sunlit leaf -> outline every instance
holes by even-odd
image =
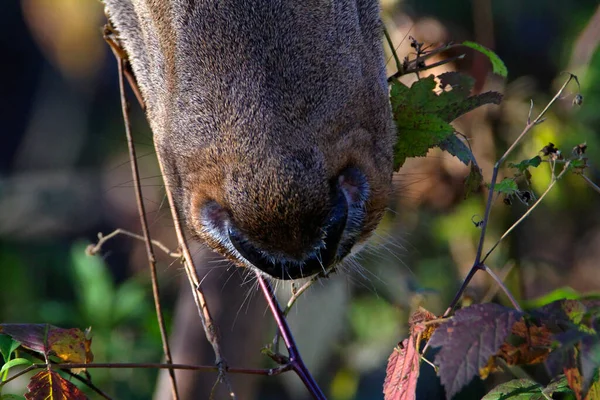
[[[3,372],[13,367],[21,365],[25,365],[29,366],[33,364],[30,360],[23,358],[15,358],[5,363],[0,370],[0,374],[5,373]]]
[[[503,77],[507,77],[508,72],[506,67],[503,61],[491,50],[477,43],[469,41],[466,41],[461,44],[473,49],[482,53],[487,56],[491,63],[492,64],[493,72]]]
[[[499,93],[490,92],[469,96],[473,83],[473,79],[455,72],[448,72],[439,76],[442,89],[438,94],[434,91],[436,87],[436,81],[433,75],[420,79],[409,88],[398,81],[393,81],[391,85],[390,99],[398,133],[398,137],[394,154],[394,169],[399,169],[407,157],[420,157],[425,156],[430,148],[439,146],[447,139],[451,140],[454,129],[449,123],[466,113],[485,104],[499,104],[502,97]],[[465,153],[466,148],[457,143],[446,143],[442,146],[463,161],[473,158]]]
[[[83,400],[87,399],[83,392],[70,382],[61,377],[57,372],[45,370],[38,373],[32,377],[28,386],[27,385],[28,391],[25,395],[25,398],[29,400],[38,400],[42,399],[47,400]]]
[[[420,355],[416,346],[414,334],[400,343],[392,352],[388,360],[386,371],[386,376],[383,387],[384,400],[416,400],[416,394],[417,382],[419,374]]]
[[[518,187],[514,179],[508,178],[504,178],[503,180],[497,183],[494,187],[494,191],[504,194],[508,195],[512,195],[516,193],[518,191]]]
[[[88,363],[92,361],[93,357],[90,347],[92,340],[87,338],[84,332],[76,328],[68,329],[59,328],[48,324],[0,324],[0,332],[10,336],[22,343],[22,346],[46,356],[55,356],[59,358],[64,362],[81,363]]]

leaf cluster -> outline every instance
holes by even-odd
[[[531,378],[518,378],[497,386],[483,398],[487,400],[514,399],[550,399],[554,393],[569,393],[578,400],[599,398],[600,390],[598,372],[600,365],[600,299],[581,298],[577,300],[558,300],[539,308],[523,312],[492,303],[473,305],[457,311],[453,317],[432,326],[436,328],[427,346],[437,351],[433,361],[448,399],[452,398],[474,379],[485,379],[495,372],[511,372],[515,369],[544,363],[552,378],[551,382],[538,382]],[[384,390],[386,400],[397,399],[414,399],[422,358],[421,354],[422,348],[413,334],[399,345],[390,356]],[[422,327],[422,322],[415,325]],[[411,331],[416,329],[413,324]]]

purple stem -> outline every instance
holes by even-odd
[[[293,369],[303,382],[313,397],[318,400],[326,400],[325,396],[304,363],[298,350],[292,334],[285,318],[277,301],[272,288],[268,281],[257,271],[256,276],[273,315],[288,352],[290,363]]]

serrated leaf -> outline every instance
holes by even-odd
[[[457,135],[451,135],[439,143],[438,147],[442,150],[447,152],[456,157],[463,163],[468,166],[470,162],[476,162],[475,158],[470,149]]]
[[[522,173],[526,170],[531,167],[536,168],[541,164],[542,160],[540,156],[536,156],[530,159],[524,160],[516,164],[512,163],[507,164],[509,167],[518,169],[518,171]]]
[[[0,353],[4,361],[7,362],[10,358],[12,354],[21,344],[21,343],[7,335],[0,334]]]
[[[486,366],[490,357],[496,353],[510,332],[514,324],[522,316],[520,312],[496,304],[488,303],[468,307],[457,311],[452,320],[441,325],[434,333],[429,343],[433,347],[441,347],[435,358],[435,364],[439,366],[440,379],[446,390],[449,399],[457,393],[476,376],[482,368]]]
[[[402,166],[407,157],[424,157],[430,149],[438,144],[454,132],[454,128],[434,115],[428,114],[406,113],[397,117],[396,122],[399,131],[402,132],[398,140],[394,149],[394,169],[397,170]]]
[[[443,90],[438,94],[434,92],[436,85],[435,77],[431,75],[416,82],[409,88],[398,81],[393,81],[391,85],[390,99],[398,133],[394,154],[394,167],[397,171],[408,157],[420,157],[425,156],[430,148],[438,146],[445,140],[452,137],[454,130],[450,123],[460,116],[482,105],[491,103],[499,104],[502,97],[500,93],[490,92],[469,96],[473,83],[473,78],[454,72],[450,72],[440,75],[440,79]],[[465,162],[464,144],[451,154],[455,155]],[[449,144],[445,144],[445,148],[452,150]],[[473,159],[471,154],[468,158]]]
[[[400,343],[392,352],[388,360],[386,371],[386,376],[383,387],[384,400],[416,400],[416,390],[419,373],[420,356],[416,346],[415,337],[412,335]]]
[[[500,349],[490,360],[486,366],[480,372],[481,379],[485,379],[489,374],[498,370],[496,359],[500,358],[504,360],[506,365],[510,366],[523,365],[531,365],[541,363],[545,361],[550,353],[553,341],[552,333],[545,325],[537,326],[531,322],[527,323],[522,319],[513,325],[510,339],[501,345]]]
[[[5,373],[3,372],[13,367],[21,365],[25,365],[29,366],[33,364],[30,360],[23,358],[15,358],[5,363],[0,370],[0,374]]]
[[[501,93],[491,91],[471,96],[465,99],[449,104],[438,114],[444,121],[451,122],[459,117],[484,105],[491,104],[500,104],[502,97]],[[452,93],[450,92],[445,92],[439,96],[443,98],[446,93]]]
[[[483,397],[482,400],[540,400],[545,398],[542,393],[543,387],[539,384],[529,379],[517,379],[498,385]]]
[[[546,321],[546,323],[561,324],[573,324],[579,329],[585,331],[585,330],[590,331],[590,328],[584,325],[581,325],[582,318],[590,309],[598,309],[600,306],[600,299],[596,298],[585,298],[577,300],[558,300],[548,304],[538,309],[531,311],[531,315],[542,320]]]
[[[82,363],[92,362],[93,356],[91,352],[91,339],[87,339],[84,332],[76,328],[68,329],[59,328],[49,324],[0,324],[0,332],[10,336],[21,343],[23,347],[27,348],[45,355],[46,357],[53,356],[60,358],[63,362]]]
[[[29,391],[25,394],[25,398],[29,400],[37,400],[41,399],[50,400],[83,400],[87,399],[83,392],[70,382],[61,377],[57,372],[45,370],[38,373],[32,377],[30,382],[27,387]]]
[[[496,183],[494,187],[494,191],[504,194],[508,195],[512,195],[516,193],[518,191],[518,187],[516,183],[513,179],[509,178],[505,178],[500,182]]]
[[[466,41],[461,44],[475,50],[487,56],[491,63],[492,64],[493,72],[501,76],[506,78],[508,72],[506,67],[503,61],[491,50],[477,43],[469,41]]]

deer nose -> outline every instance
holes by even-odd
[[[366,177],[358,168],[349,167],[331,181],[329,211],[321,226],[322,235],[312,249],[307,249],[301,257],[288,255],[285,251],[277,251],[275,247],[267,250],[236,226],[235,218],[216,202],[212,201],[205,204],[201,211],[201,218],[205,227],[213,233],[213,237],[221,244],[225,243],[233,255],[244,264],[250,264],[267,274],[282,280],[291,280],[311,276],[320,272],[325,272],[349,253],[362,232],[365,209],[364,205],[368,197],[369,187]]]
[[[338,254],[338,250],[348,217],[348,205],[346,197],[341,190],[336,190],[333,206],[325,222],[323,239],[318,247],[309,252],[307,257],[303,259],[288,258],[283,255],[273,255],[258,248],[239,231],[234,226],[230,226],[228,230],[229,240],[238,253],[254,266],[264,272],[279,279],[286,280],[296,279],[313,275],[321,271],[325,272],[327,268],[345,255]]]

